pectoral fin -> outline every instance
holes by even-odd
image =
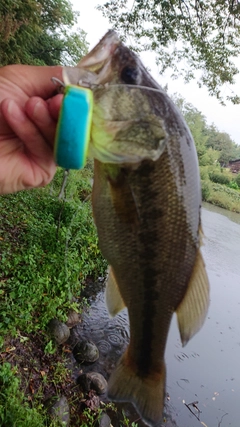
[[[105,293],[105,298],[107,307],[110,315],[113,317],[126,306],[120,294],[119,290],[113,271],[111,267],[109,269]]]
[[[134,193],[129,183],[127,175],[124,169],[117,169],[113,166],[108,164],[107,169],[107,178],[110,188],[111,200],[114,207],[115,212],[121,222],[126,223],[134,225],[133,226],[137,224],[139,219],[139,215]]]
[[[204,322],[207,312],[209,304],[209,284],[204,262],[200,250],[198,251],[195,264],[186,294],[185,294],[184,298],[176,310],[177,314],[178,323],[181,339],[183,346],[186,345],[190,338],[200,329]]]

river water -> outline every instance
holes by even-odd
[[[175,316],[171,325],[165,356],[167,368],[167,395],[164,415],[166,420],[161,426],[170,427],[198,427],[202,425],[206,427],[240,427],[240,421],[240,215],[232,213],[205,203],[202,213],[203,230],[205,235],[204,244],[202,249],[211,286],[211,299],[209,311],[206,322],[200,332],[188,343],[186,347],[182,348],[177,327]],[[101,372],[107,379],[120,356],[127,346],[129,335],[127,312],[125,310],[113,319],[109,319],[102,291],[93,300],[89,313],[84,316],[83,322],[80,327],[79,334],[93,341],[98,345],[100,352],[100,360],[93,365],[85,367],[85,371],[92,370]],[[129,405],[124,405],[125,411],[132,420],[139,418]]]

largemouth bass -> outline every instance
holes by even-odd
[[[91,133],[90,152],[94,158],[93,212],[99,238],[100,248],[110,267],[106,288],[106,301],[110,314],[114,317],[125,305],[128,309],[130,324],[130,344],[110,377],[108,393],[110,400],[132,402],[145,422],[151,427],[161,421],[164,402],[166,371],[164,357],[166,342],[173,313],[177,313],[178,324],[183,345],[199,330],[205,319],[209,302],[209,284],[200,250],[201,240],[201,194],[197,156],[193,139],[180,113],[163,89],[154,81],[137,56],[122,43],[113,31],[109,31],[92,51],[80,61],[78,70],[65,69],[65,81],[91,86],[94,96],[93,119]]]

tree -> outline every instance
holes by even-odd
[[[193,137],[197,151],[199,161],[200,165],[204,160],[206,156],[206,150],[207,152],[206,143],[208,138],[206,134],[207,134],[207,125],[205,116],[191,104],[186,102],[186,100],[177,94],[174,94],[173,99],[175,103],[181,111],[187,123]]]
[[[0,0],[0,65],[5,65],[15,63],[45,65],[55,65],[60,63],[70,65],[77,62],[87,51],[86,35],[83,30],[78,30],[78,33],[72,31],[73,24],[76,24],[78,13],[74,12],[69,0]]]
[[[233,155],[232,159],[240,159],[240,145],[239,145],[235,143],[234,142],[233,149]]]
[[[240,157],[240,147],[231,139],[230,135],[225,132],[220,132],[213,123],[208,128],[208,138],[206,144],[207,148],[211,148],[215,150],[219,151],[219,157],[218,159],[221,164],[227,164],[231,160],[236,159]]]
[[[234,143],[229,135],[225,132],[218,132],[215,148],[216,150],[220,151],[220,155],[218,161],[219,159],[220,164],[226,165],[234,156],[233,155]]]
[[[225,132],[220,132],[214,124],[208,125],[205,116],[191,104],[178,94],[174,94],[172,98],[175,103],[181,111],[188,125],[194,139],[197,151],[200,166],[210,165],[215,163],[216,159],[220,163],[226,165],[231,160],[239,158],[240,151],[240,147],[231,139],[230,135]]]
[[[161,68],[160,73],[170,67],[178,75],[184,75],[186,82],[195,77],[195,70],[201,69],[202,73],[198,81],[199,86],[206,85],[211,95],[216,95],[223,103],[223,97],[221,93],[221,86],[226,83],[233,85],[234,78],[238,73],[238,69],[233,62],[240,54],[240,4],[239,0],[213,0],[209,1],[203,0],[139,0],[131,1],[131,10],[125,0],[110,0],[98,7],[125,39],[130,34],[135,40],[137,49],[154,51],[157,55],[157,61]],[[235,103],[240,103],[240,97],[232,91],[231,95],[225,97]]]

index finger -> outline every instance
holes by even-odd
[[[22,65],[16,64],[18,65],[10,65],[2,68],[2,75],[4,76],[13,83],[17,86],[21,88],[28,97],[38,96],[44,99],[47,99],[52,96],[57,92],[56,86],[50,78],[55,77],[62,81],[62,66],[38,66]]]

